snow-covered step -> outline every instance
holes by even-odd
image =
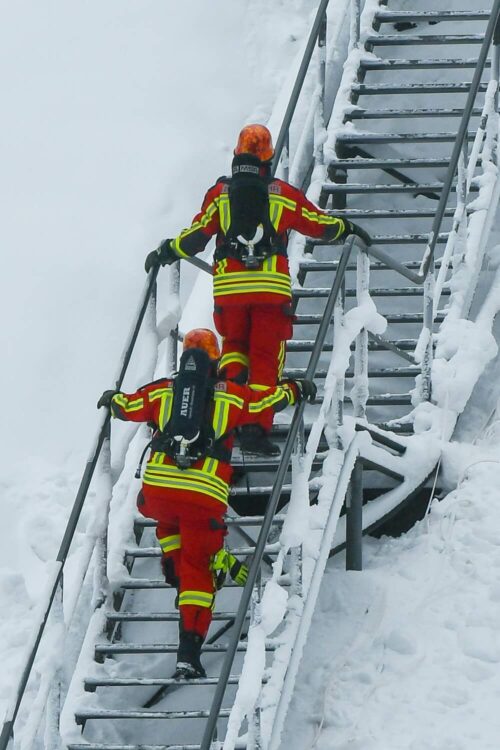
[[[402,339],[398,340],[385,342],[382,344],[377,341],[369,341],[368,346],[369,350],[377,351],[384,350],[385,346],[390,346],[391,344],[403,350],[408,351],[414,350],[417,343],[417,339]],[[299,339],[287,341],[287,351],[296,352],[311,352],[315,344],[315,340],[300,340]],[[325,344],[323,348],[323,352],[332,351],[333,349],[333,344]],[[351,347],[352,351],[355,346],[354,342]]]
[[[92,678],[87,678],[84,683],[85,690],[88,692],[93,692],[99,687],[164,687],[168,686],[179,685],[179,681],[173,678],[117,677],[94,677]],[[218,677],[208,677],[204,678],[189,679],[189,686],[195,686],[202,687],[216,685],[218,682]],[[227,683],[233,685],[238,684],[239,679],[239,675],[231,675]]]
[[[95,658],[98,661],[107,656],[125,654],[158,654],[177,653],[178,649],[178,643],[166,643],[146,644],[119,642],[117,643],[98,643],[95,647]],[[227,650],[227,644],[214,644],[204,643],[202,647],[202,653],[225,653]],[[273,651],[277,648],[277,644],[273,642],[266,642],[265,647],[266,651]],[[236,650],[244,652],[247,648],[247,642],[239,642]]]
[[[129,547],[125,548],[124,553],[125,556],[135,558],[157,558],[161,557],[161,548],[156,546],[154,547]],[[246,556],[252,554],[254,551],[254,547],[246,547],[242,548],[232,548],[231,551],[235,556]],[[272,545],[266,545],[264,552],[267,554],[277,554],[279,550],[279,544],[274,544]]]
[[[201,744],[168,744],[162,743],[161,745],[155,744],[130,744],[114,743],[110,744],[97,742],[92,742],[88,743],[71,743],[66,746],[68,750],[201,750]]]
[[[382,133],[360,132],[341,132],[337,137],[337,141],[343,144],[360,144],[372,143],[376,144],[395,143],[399,142],[404,144],[413,143],[454,143],[456,139],[456,133],[450,133],[445,132],[435,133]],[[474,141],[475,131],[469,131],[468,136],[470,141]]]
[[[398,313],[394,314],[384,314],[384,317],[389,324],[423,324],[423,315],[420,313]],[[322,319],[322,316],[318,314],[296,314],[294,320],[294,325],[319,325]],[[444,319],[444,314],[440,313],[435,316],[435,322],[442,322]],[[330,322],[334,322],[333,316]]]
[[[261,526],[265,516],[259,515],[254,516],[226,516],[225,520],[225,524],[230,527],[233,526],[239,526],[243,527],[248,526]],[[134,525],[138,528],[155,528],[157,524],[154,520],[140,516],[134,521]],[[272,525],[281,525],[285,519],[285,515],[277,514],[272,519]],[[246,460],[246,464],[249,468],[249,470],[253,469],[254,465],[260,463],[259,459],[254,460],[250,457]],[[269,462],[272,466],[274,462]]]
[[[482,44],[484,38],[484,34],[440,34],[416,35],[396,34],[382,34],[380,35],[370,35],[365,40],[365,44],[366,48],[385,46],[422,45],[444,45],[451,44],[455,45],[464,44]]]
[[[392,158],[385,159],[376,157],[371,158],[361,157],[332,160],[329,164],[329,173],[336,169],[379,169],[384,170],[392,168],[447,168],[449,164],[449,159],[437,158]],[[353,110],[350,115],[357,110]]]
[[[357,432],[368,432],[375,443],[378,443],[400,455],[404,455],[406,451],[406,446],[399,442],[393,440],[381,430],[377,430],[373,425],[368,425],[367,423],[357,422],[355,428]]]
[[[71,743],[66,746],[68,750],[201,750],[201,744],[164,744],[159,745],[155,744],[117,744],[115,743],[111,744],[90,742],[81,744],[77,743]]]
[[[408,377],[413,378],[420,373],[420,368],[414,365],[407,367],[368,368],[368,376],[371,378],[397,378]],[[284,373],[284,377],[291,378],[298,378],[305,377],[306,372],[306,368],[285,368]],[[315,380],[326,378],[327,370],[318,370],[315,376]],[[355,376],[352,369],[348,369],[345,377],[349,379]]]
[[[339,193],[346,194],[368,194],[372,193],[383,194],[393,194],[398,193],[415,194],[432,192],[437,194],[441,192],[442,188],[442,183],[415,184],[382,184],[342,183],[329,183],[323,185],[323,192],[329,194]],[[471,184],[470,192],[478,192],[477,186]],[[451,186],[451,193],[456,192],[456,184]]]
[[[423,287],[417,286],[413,287],[400,287],[370,288],[370,296],[375,297],[402,297],[423,296]],[[323,288],[309,289],[295,288],[293,292],[297,298],[318,298],[327,297],[330,292],[330,288]],[[346,297],[356,297],[356,290],[353,289],[346,289]],[[450,289],[443,289],[441,294],[446,296],[450,294]]]
[[[398,482],[403,482],[405,478],[404,475],[397,471],[387,464],[389,457],[394,458],[385,451],[379,450],[381,455],[378,461],[375,461],[370,458],[361,457],[363,468],[368,471],[375,471],[391,478]]]
[[[144,709],[140,710],[126,709],[106,709],[97,707],[83,710],[77,710],[75,716],[76,724],[84,724],[88,721],[92,720],[113,719],[144,719],[149,721],[154,719],[175,720],[184,719],[201,719],[208,718],[209,714],[209,710],[196,710],[156,711]],[[231,708],[225,708],[220,711],[219,716],[225,718],[229,717]]]
[[[358,219],[398,219],[405,220],[409,218],[418,218],[425,219],[435,217],[435,210],[425,209],[356,209],[352,209],[336,209],[332,213],[337,216]],[[449,207],[445,209],[444,217],[453,217],[455,212],[455,208]]]
[[[110,622],[174,622],[179,620],[179,610],[171,612],[132,612],[128,611],[122,612],[115,612],[106,614],[106,620]],[[224,621],[234,619],[236,612],[214,612],[212,615],[212,621]]]
[[[382,394],[374,396],[369,396],[367,400],[367,406],[382,406],[411,405],[411,395],[407,393],[399,394],[387,393],[389,394]],[[347,394],[343,399],[347,403],[351,403],[351,397]],[[317,402],[322,403],[323,399],[318,397]]]
[[[322,261],[306,260],[300,262],[300,269],[309,273],[320,272],[334,272],[337,270],[339,261]],[[380,261],[371,261],[370,266],[370,271],[386,271],[390,269],[388,265]],[[410,270],[418,270],[420,266],[420,261],[407,261],[400,264]],[[413,235],[420,239],[410,244],[427,244],[428,240],[428,235]],[[438,242],[444,243],[447,239],[447,233],[438,236]],[[356,271],[358,265],[354,264],[347,265],[347,271]],[[378,244],[374,241],[380,237],[373,235],[373,245]],[[440,266],[439,259],[436,263],[436,267]],[[385,242],[380,242],[380,244],[390,244]]]
[[[424,10],[420,11],[388,10],[380,10],[375,13],[375,21],[381,24],[392,23],[399,21],[419,22],[468,21],[488,20],[490,15],[490,10]]]
[[[351,88],[352,93],[357,96],[368,95],[383,95],[402,94],[406,95],[427,94],[443,94],[448,93],[455,94],[468,93],[470,87],[470,83],[454,83],[450,82],[434,83],[393,83],[375,84],[355,83]],[[480,82],[478,89],[479,92],[485,92],[488,85],[486,82]]]
[[[130,577],[120,582],[119,587],[124,590],[147,590],[166,589],[172,591],[176,590],[170,585],[166,583],[164,579],[136,578]],[[228,587],[235,588],[242,588],[232,580],[227,580],[224,585],[226,589]]]
[[[345,121],[377,119],[403,119],[405,120],[419,118],[463,117],[463,110],[458,108],[438,109],[394,109],[372,110],[359,108],[345,114]],[[474,108],[470,116],[481,116],[482,112],[481,108]]]
[[[477,58],[472,58],[424,59],[419,58],[415,59],[404,59],[400,58],[390,59],[371,59],[367,58],[361,60],[360,66],[362,70],[367,71],[394,70],[426,70],[449,69],[475,69],[477,65]],[[490,68],[490,62],[487,61],[485,68]]]

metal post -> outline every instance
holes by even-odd
[[[361,0],[351,0],[351,18],[350,37],[349,50],[359,46],[360,38],[360,30]]]
[[[340,450],[344,449],[339,433],[339,429],[343,424],[343,403],[345,387],[345,381],[339,379],[336,384],[333,407],[331,411],[331,426],[333,434],[333,439],[332,443]],[[333,346],[340,336],[344,318],[345,296],[346,286],[344,277],[341,284],[341,289],[334,310],[333,339]]]
[[[355,463],[351,478],[351,484],[346,500],[346,570],[362,571],[362,517],[363,495],[363,484],[362,475],[363,469],[361,460],[358,456]]]
[[[366,329],[362,329],[356,338],[355,346],[354,365],[354,384],[351,397],[354,409],[354,416],[357,418],[364,418],[366,414],[366,405],[369,394],[368,363],[368,333]],[[357,302],[358,306],[368,292],[369,294],[370,272],[370,261],[369,257],[366,253],[358,251],[357,260],[357,277],[356,282]]]
[[[166,373],[170,376],[177,370],[178,356],[178,324],[170,332],[166,347]],[[168,288],[168,292],[169,298],[176,300],[177,305],[179,301],[180,285],[180,260],[169,267]]]
[[[58,645],[60,649],[58,652],[58,659],[59,663],[54,673],[48,696],[45,717],[44,746],[45,750],[60,750],[61,746],[61,741],[59,729],[60,720],[62,689],[62,671],[61,667],[62,655],[64,652],[64,639],[65,633],[63,603],[63,583],[61,578],[57,591],[54,602],[51,621],[52,627],[59,631]]]

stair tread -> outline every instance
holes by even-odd
[[[95,646],[95,652],[101,654],[156,653],[177,653],[178,649],[178,643],[173,644],[163,643],[157,643],[145,644],[120,642],[118,643],[97,643]],[[227,645],[203,643],[202,648],[202,653],[225,653],[227,650]],[[239,641],[237,650],[244,651],[247,649],[247,643]],[[277,644],[266,642],[266,650],[275,650]]]
[[[459,108],[437,109],[428,108],[402,109],[367,109],[359,108],[346,113],[345,119],[349,120],[362,119],[408,118],[421,117],[463,117],[463,109]],[[470,116],[481,116],[482,112],[481,108],[474,108]]]
[[[431,82],[427,83],[408,83],[374,84],[356,83],[352,85],[351,89],[354,93],[363,94],[406,93],[404,94],[437,93],[447,93],[468,92],[470,88],[470,83],[446,83],[448,82],[436,83]],[[478,91],[482,92],[486,91],[488,84],[485,82],[480,82]]]
[[[449,11],[433,10],[412,11],[398,10],[384,10],[376,11],[375,16],[376,20],[383,23],[404,20],[424,21],[431,20],[449,20],[453,21],[458,20],[488,20],[490,15],[490,10],[483,9],[474,11],[464,10],[453,10]]]
[[[477,66],[477,58],[418,58],[414,59],[398,58],[377,59],[365,58],[360,61],[361,68],[366,70],[403,69],[424,69],[429,68],[433,69],[464,68],[470,68],[475,69]],[[492,64],[487,60],[485,64],[485,68],[489,68]]]
[[[368,36],[365,41],[365,44],[376,46],[380,46],[414,44],[447,44],[474,43],[481,44],[484,39],[484,34],[473,33],[475,34],[417,34],[413,35],[409,34],[385,34]]]
[[[360,132],[344,132],[337,134],[337,141],[344,142],[362,143],[375,142],[386,142],[401,141],[405,143],[412,142],[437,142],[441,141],[448,142],[455,142],[456,138],[456,133],[439,132],[433,133],[382,133]],[[475,132],[468,132],[469,139],[473,140],[475,136]]]
[[[85,709],[76,710],[75,715],[77,720],[84,721],[95,719],[124,719],[128,718],[133,719],[181,719],[208,718],[209,714],[209,709],[179,711],[157,711],[145,709],[138,710],[128,709],[121,709],[87,708]],[[220,711],[220,717],[229,717],[231,708],[225,708]]]
[[[357,157],[349,159],[337,159],[330,162],[328,167],[351,168],[368,168],[391,167],[423,168],[430,167],[448,167],[449,163],[449,159],[437,158],[430,157],[421,159],[417,158],[412,159],[394,158],[390,159]]]

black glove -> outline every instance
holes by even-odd
[[[317,387],[314,381],[305,379],[296,379],[291,381],[295,385],[298,395],[298,402],[301,402],[302,400],[306,400],[313,404],[315,399],[317,391]]]
[[[147,256],[145,262],[145,270],[147,274],[152,269],[161,266],[169,265],[180,259],[171,246],[172,239],[165,239],[156,250],[150,252]]]
[[[114,396],[121,391],[115,390],[110,390],[105,390],[99,399],[97,403],[97,408],[105,407],[108,408],[110,407],[111,401]]]
[[[361,227],[352,222],[347,222],[346,220],[348,235],[353,234],[357,236],[368,246],[370,246],[372,242],[370,235]]]

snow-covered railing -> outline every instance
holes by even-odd
[[[59,748],[59,714],[67,667],[65,645],[76,637],[69,630],[77,619],[75,615],[83,616],[79,600],[92,560],[94,574],[87,609],[89,615],[105,601],[108,590],[106,568],[108,518],[111,489],[109,439],[110,435],[110,415],[108,410],[102,417],[77,493],[59,550],[44,592],[40,598],[31,637],[26,646],[24,665],[7,712],[0,735],[0,750],[6,750],[13,745],[16,719],[31,676],[36,669],[36,659],[38,654],[43,657],[41,677],[30,706],[30,710],[17,746],[22,750],[31,750],[34,746],[41,723],[45,714],[44,748]],[[152,327],[156,325],[156,277],[159,269],[154,269],[149,274],[132,327],[121,358],[115,385],[116,389],[120,389],[129,366],[143,322],[147,316]],[[64,587],[64,571],[81,514],[93,479],[97,472],[98,484],[94,501],[94,515],[87,531],[84,545],[79,550],[77,563],[71,573],[72,588],[68,592]],[[85,629],[79,618],[77,631],[81,634]],[[82,646],[72,642],[72,651]]]

